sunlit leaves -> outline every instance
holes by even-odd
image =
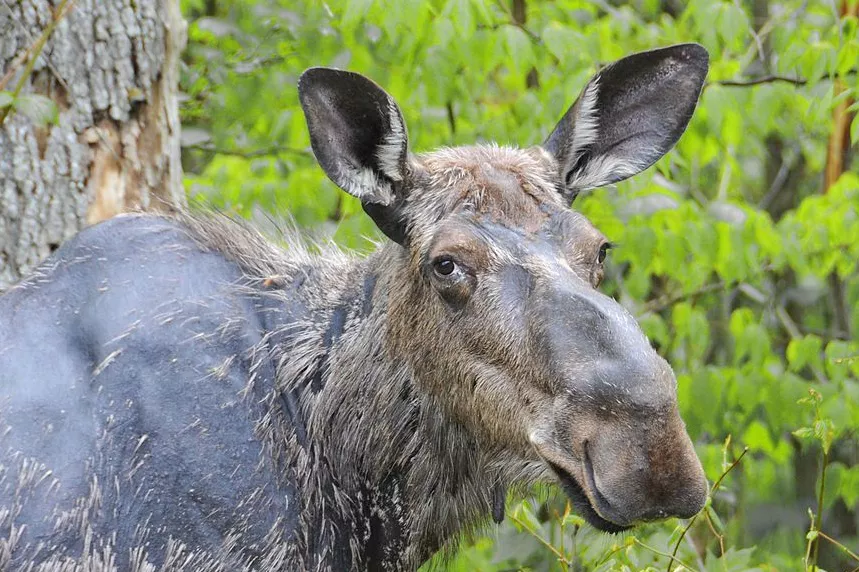
[[[525,22],[515,20],[511,0],[282,0],[278,2],[183,0],[183,9],[191,18],[183,78],[183,120],[188,129],[184,161],[188,191],[199,202],[258,218],[264,210],[292,219],[316,237],[331,237],[347,247],[369,250],[379,235],[357,202],[328,181],[313,159],[294,84],[305,67],[325,65],[360,71],[384,86],[402,106],[413,151],[484,141],[527,146],[541,143],[596,69],[627,53],[685,41],[701,42],[712,55],[708,83],[689,128],[673,152],[647,172],[611,188],[591,191],[574,204],[616,245],[603,289],[627,306],[676,373],[680,409],[711,480],[723,472],[722,444],[728,434],[751,453],[711,507],[714,524],[729,544],[723,558],[707,525],[698,536],[704,556],[683,545],[680,554],[687,563],[704,557],[706,570],[794,569],[801,556],[804,532],[776,521],[762,538],[748,538],[746,517],[761,503],[797,502],[797,447],[809,449],[844,438],[859,424],[859,277],[859,178],[856,163],[824,194],[821,185],[834,106],[859,94],[857,19],[839,16],[831,2],[795,0],[756,2],[729,0],[594,2],[581,0],[525,1]],[[582,569],[598,570],[666,569],[667,561],[628,538],[611,542],[575,520],[575,512],[565,517],[563,503],[540,499],[511,508],[519,523],[502,525],[497,542],[481,540],[464,548],[449,569],[544,568],[559,561],[533,534],[576,554]],[[831,466],[827,507],[837,498],[855,507],[859,487],[857,466],[839,460]],[[635,538],[663,548],[676,539],[674,524],[642,528]],[[839,308],[832,304],[832,276],[839,279],[845,303]],[[848,127],[854,144],[859,138],[859,118]],[[811,408],[805,401],[810,386],[820,395]],[[9,92],[0,92],[0,107],[12,103]],[[838,76],[845,90],[836,92],[832,77]]]

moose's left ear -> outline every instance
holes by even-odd
[[[595,75],[544,143],[544,148],[557,158],[566,187],[566,197],[571,201],[580,191],[621,181],[645,169],[657,161],[678,141],[692,116],[707,74],[709,57],[707,51],[698,44],[682,44],[632,55],[608,66]]]

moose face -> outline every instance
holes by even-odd
[[[360,198],[365,210],[386,235],[401,246],[400,287],[389,305],[389,332],[404,349],[420,388],[433,396],[450,415],[491,447],[504,449],[524,460],[539,461],[560,483],[580,513],[598,529],[615,532],[642,521],[697,514],[706,500],[707,482],[677,409],[676,381],[669,365],[653,350],[632,316],[618,303],[598,291],[610,242],[581,215],[566,207],[580,190],[617,182],[650,166],[676,143],[692,115],[706,75],[708,57],[702,47],[688,44],[637,54],[616,62],[594,77],[542,146],[522,150],[489,146],[454,148],[416,156],[409,154],[402,115],[391,97],[367,79],[353,73],[317,68],[306,71],[298,86],[315,154],[325,171],[341,188]]]

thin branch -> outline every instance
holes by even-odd
[[[48,68],[56,79],[69,94],[71,90],[68,84],[63,78],[51,61],[51,51],[46,51],[42,55]],[[8,2],[1,4],[6,10],[12,20],[23,34],[31,43],[35,43],[35,40],[23,23],[17,18],[12,10],[8,5]],[[70,11],[74,6],[74,0],[68,7],[67,11]]]
[[[512,22],[502,22],[490,25],[479,24],[476,29],[495,31],[507,27],[517,28],[524,32],[531,42],[536,45],[542,45],[543,42],[540,36],[535,32],[524,25]]]
[[[612,557],[619,552],[629,547],[625,544],[621,544],[615,546],[612,550],[605,554],[603,556],[597,564],[597,568],[606,562]]]
[[[561,562],[567,565],[571,564],[564,554],[560,553],[558,549],[540,535],[531,532],[525,524],[513,514],[509,514],[509,518],[526,530],[554,554],[559,560]]]
[[[691,292],[662,296],[647,303],[644,307],[644,312],[658,312],[667,308],[678,302],[699,296],[703,294],[721,290],[725,288],[734,286],[735,284],[721,280],[712,283],[706,284]]]
[[[258,149],[237,149],[219,148],[208,145],[191,145],[183,147],[183,149],[191,149],[198,150],[213,154],[251,158],[270,156],[276,156],[284,154],[288,154],[311,157],[313,155],[310,151],[303,149],[297,149],[288,147],[274,146]]]
[[[496,4],[501,8],[510,19],[510,22],[505,22],[492,26],[478,26],[478,28],[486,27],[494,30],[506,25],[512,26],[518,28],[524,32],[535,45],[542,45],[543,41],[540,35],[530,29],[522,22],[518,22],[512,11],[503,0],[496,0]]]
[[[637,538],[633,536],[633,541],[637,544],[643,548],[663,557],[670,558],[669,569],[672,562],[677,562],[681,566],[686,569],[693,572],[697,570],[697,569],[685,563],[678,558],[674,555],[666,553],[651,546],[643,542]]]
[[[807,84],[809,80],[802,78],[797,78],[772,74],[746,80],[719,80],[708,82],[707,85],[719,85],[731,87],[745,87],[778,82],[784,82],[799,86],[803,86]]]
[[[766,60],[765,51],[762,38],[758,34],[754,28],[750,19],[747,26],[747,30],[754,40],[758,55],[758,59],[763,66],[766,66]],[[739,0],[734,0],[734,4],[737,9],[742,11],[743,8]]]
[[[26,60],[34,46],[32,44],[30,47],[23,51],[17,56],[13,60],[10,64],[7,72],[0,80],[0,92],[4,89],[8,83],[12,78],[20,65]]]
[[[732,463],[720,476],[714,484],[711,490],[711,495],[715,493],[718,489],[721,483],[728,474],[738,465],[749,450],[749,447],[745,447],[741,453]]]
[[[778,318],[784,329],[792,339],[801,339],[803,335],[796,323],[789,315],[784,305],[780,304],[775,308],[776,317]],[[809,365],[812,372],[819,383],[824,384],[828,383],[829,381],[825,375],[817,366]]]
[[[66,93],[71,93],[71,88],[53,64],[50,58],[50,53],[47,52],[42,54],[48,68],[58,83],[62,86]],[[119,162],[124,162],[125,160],[116,150],[99,128],[94,131],[106,149],[108,149],[114,158]],[[11,19],[28,39],[33,40],[31,35],[24,25],[17,19],[9,6],[5,3],[1,5],[7,10]],[[65,12],[71,11],[75,4],[75,0],[72,0]]]
[[[720,549],[719,556],[720,558],[724,556],[726,552],[724,541],[724,535],[717,531],[709,511],[705,511],[705,520],[709,528],[712,533],[718,540]]]
[[[778,170],[767,192],[758,205],[759,210],[767,210],[770,206],[786,187],[786,184],[791,171],[791,166],[783,156]]]
[[[803,86],[809,83],[809,79],[795,77],[791,77],[775,74],[771,74],[755,78],[740,80],[716,80],[707,83],[705,87],[711,85],[719,85],[729,87],[747,87],[770,83],[783,82],[798,86]],[[840,77],[856,75],[859,70],[853,69],[838,75]],[[835,80],[837,78],[830,76],[825,76],[821,79]]]
[[[670,559],[665,572],[670,572],[672,564],[676,561],[683,565],[676,557],[680,545],[686,536],[688,532],[701,513],[700,512],[691,518],[683,530],[674,547],[674,549],[670,555]],[[710,498],[716,492],[724,479],[741,461],[748,451],[749,447],[745,447],[739,456],[726,468],[715,482],[710,491]],[[705,517],[710,518],[705,512]],[[717,533],[716,537],[721,537]],[[724,554],[724,545],[722,549]]]
[[[817,534],[821,537],[833,544],[844,552],[853,559],[859,562],[859,555],[852,551],[847,547],[838,541],[823,532],[818,529]]]
[[[238,61],[230,62],[224,64],[237,74],[247,74],[267,66],[276,65],[282,63],[296,53],[293,51],[292,53],[283,55],[276,55],[253,58],[246,58]]]
[[[52,20],[44,30],[34,45],[28,51],[30,55],[28,62],[23,72],[16,85],[12,95],[13,99],[17,99],[27,80],[30,76],[34,68],[35,64],[45,45],[48,39],[51,35],[59,22],[67,13],[66,8],[69,0],[62,0],[58,7],[54,11]],[[4,108],[0,113],[0,126],[2,126],[12,107],[11,105]]]
[[[822,518],[825,489],[826,470],[829,462],[829,453],[824,442],[820,481],[818,496],[817,514],[813,520],[813,527],[817,535],[813,540],[812,565],[813,572],[817,572],[818,568],[817,564],[820,544],[819,539],[820,531],[822,524]]]

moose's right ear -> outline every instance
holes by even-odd
[[[384,233],[397,242],[402,242],[405,228],[399,216],[397,189],[406,177],[408,145],[407,134],[401,111],[391,96],[372,81],[357,73],[319,67],[306,70],[298,81],[299,98],[307,121],[312,148],[319,163],[330,179],[348,193],[359,198],[365,210]]]

